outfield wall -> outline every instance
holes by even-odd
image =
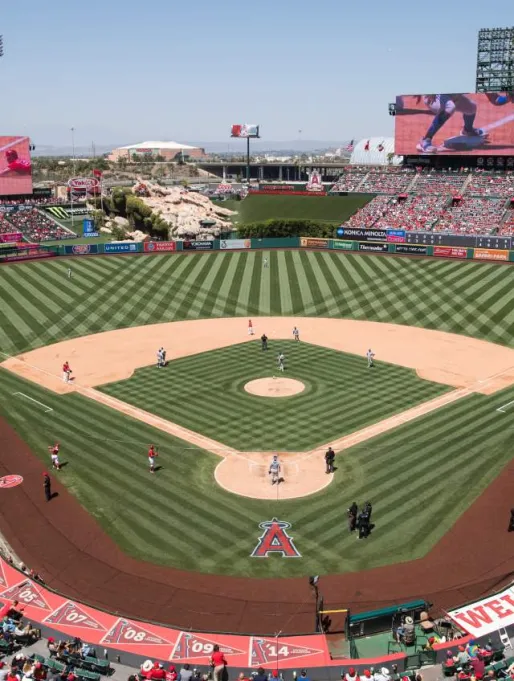
[[[514,262],[514,244],[509,244],[511,248],[499,248],[495,245],[475,247],[454,245],[398,242],[399,234],[402,230],[387,230],[379,234],[374,230],[353,230],[356,234],[351,234],[346,238],[334,239],[311,237],[295,237],[251,239],[235,239],[207,241],[152,241],[141,243],[86,243],[70,245],[42,246],[31,246],[27,245],[0,250],[0,263],[54,256],[65,256],[173,253],[184,251],[193,252],[287,249],[331,250],[354,253],[381,254],[474,260],[485,262]],[[368,231],[364,239],[361,232]]]

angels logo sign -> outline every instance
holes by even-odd
[[[314,192],[324,192],[324,187],[322,181],[321,175],[318,171],[314,170],[310,173],[308,182],[306,188],[307,191]]]
[[[202,637],[192,633],[181,632],[171,656],[169,660],[189,660],[193,658],[210,657],[213,651],[214,645],[218,644],[221,652],[226,655],[231,655],[244,654],[245,651],[223,644],[213,640]]]
[[[105,627],[98,622],[92,617],[85,612],[81,606],[70,601],[66,601],[43,621],[48,624],[58,624],[62,626],[77,627],[105,631]]]
[[[14,600],[15,599],[24,604],[50,611],[51,609],[46,600],[31,581],[27,580],[15,585],[4,591],[0,595],[2,599]]]
[[[101,641],[103,644],[126,645],[172,645],[171,642],[153,633],[142,627],[139,623],[123,619],[119,619]]]
[[[301,558],[301,555],[293,543],[293,538],[288,535],[286,530],[292,527],[290,523],[274,518],[270,521],[261,522],[259,526],[264,531],[259,540],[257,545],[251,554],[251,557],[266,558],[271,554],[278,554],[285,558]]]
[[[274,640],[263,638],[252,638],[250,649],[250,667],[258,667],[287,660],[291,660],[297,658],[320,654],[321,650],[299,645],[289,643],[282,640]]]

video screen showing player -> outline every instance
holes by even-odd
[[[0,196],[30,194],[32,193],[32,165],[30,157],[29,137],[9,136],[0,137]]]
[[[396,97],[395,142],[395,153],[399,155],[433,154],[458,155],[466,154],[479,155],[512,155],[514,151],[514,92],[480,93],[464,94],[460,93],[417,95],[404,95]]]

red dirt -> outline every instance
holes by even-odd
[[[111,612],[186,628],[245,633],[272,633],[280,630],[284,633],[313,632],[314,606],[306,578],[261,580],[250,579],[185,572],[138,561],[125,555],[65,488],[53,478],[53,488],[59,495],[49,503],[44,502],[42,479],[43,466],[8,423],[0,418],[0,476],[14,472],[24,477],[23,485],[0,494],[0,527],[9,543],[26,564],[41,572],[50,587],[70,597]],[[439,608],[449,608],[480,597],[504,584],[514,571],[514,553],[510,544],[514,538],[506,532],[512,500],[511,483],[514,466],[513,460],[424,559],[350,574],[323,576],[321,584],[326,607],[345,607],[358,611],[421,597],[433,602]],[[345,519],[342,511],[341,526],[345,532]]]

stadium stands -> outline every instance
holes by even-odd
[[[42,242],[50,240],[63,239],[75,237],[76,235],[58,224],[54,221],[35,208],[19,210],[9,212],[2,214],[1,218],[0,229],[0,233],[13,232],[21,232],[27,241],[36,242]]]
[[[497,198],[466,197],[453,207],[446,207],[434,227],[434,231],[441,232],[448,232],[460,234],[495,234],[500,229],[505,211],[505,200]]]
[[[396,194],[404,192],[408,190],[409,186],[415,178],[416,174],[414,169],[382,168],[372,168],[361,182],[360,191],[365,192],[376,192],[388,194]]]
[[[383,216],[375,222],[373,226],[377,228],[395,228],[418,231],[429,231],[438,218],[443,207],[447,200],[445,196],[410,196],[404,200],[400,201],[396,199],[392,200]]]
[[[357,166],[348,166],[340,176],[335,184],[330,189],[331,192],[351,192],[364,191],[359,187],[369,172],[369,168],[364,168]]]
[[[423,172],[418,174],[417,178],[410,190],[418,194],[427,194],[460,195],[464,190],[464,184],[468,178],[468,174],[456,173],[449,173],[433,171],[427,173]]]
[[[476,196],[505,197],[514,197],[514,173],[510,172],[503,174],[488,172],[478,172],[473,174],[469,183],[466,189],[466,193]]]
[[[384,195],[378,195],[356,213],[350,217],[346,225],[352,227],[368,228],[374,226],[377,221],[388,212],[388,203],[393,200],[391,197]]]

